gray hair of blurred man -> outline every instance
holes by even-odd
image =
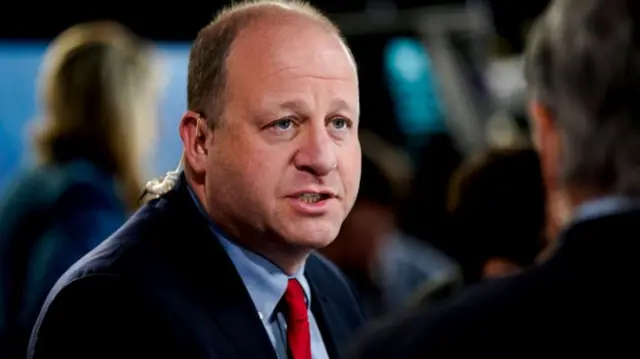
[[[533,27],[526,52],[526,76],[532,97],[530,109],[534,119],[536,144],[540,153],[547,184],[577,193],[577,197],[611,194],[630,196],[640,195],[640,59],[640,3],[636,0],[554,0]]]
[[[154,110],[156,106],[155,97],[157,89],[150,56],[151,48],[149,44],[136,36],[126,28],[114,22],[100,21],[77,24],[61,33],[48,48],[43,64],[40,89],[44,110],[43,121],[39,126],[35,141],[40,162],[48,164],[60,161],[66,156],[86,156],[88,151],[103,169],[113,174],[124,188],[124,201],[131,211],[138,207],[138,201],[142,188],[141,184],[143,163],[150,151],[155,128]]]

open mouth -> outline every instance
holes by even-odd
[[[301,201],[308,204],[313,204],[318,203],[331,198],[332,197],[330,194],[322,193],[300,193],[296,198]]]

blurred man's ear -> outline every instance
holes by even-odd
[[[180,122],[179,129],[180,136],[184,145],[185,166],[196,175],[204,174],[206,167],[207,156],[208,152],[206,142],[210,134],[210,132],[205,119],[197,113],[192,111],[187,111],[183,116]]]
[[[545,182],[546,185],[551,185],[555,187],[559,178],[559,174],[561,147],[561,139],[560,130],[556,124],[556,120],[552,117],[548,108],[536,100],[530,102],[529,109],[533,124],[532,131],[533,141],[539,154]]]
[[[529,104],[529,112],[533,122],[532,131],[533,141],[535,145],[539,150],[545,147],[550,137],[555,131],[555,125],[547,108],[538,101],[533,100]]]
[[[555,238],[559,233],[560,229],[564,227],[570,215],[565,191],[560,182],[560,174],[562,150],[562,141],[561,130],[557,124],[557,119],[553,118],[548,108],[537,101],[531,101],[529,108],[533,123],[533,136],[534,142],[539,154],[547,199],[547,235],[551,238]]]

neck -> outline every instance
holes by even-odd
[[[206,213],[219,229],[228,238],[239,245],[269,260],[284,272],[287,276],[293,276],[303,267],[312,249],[292,246],[284,240],[272,232],[258,231],[252,226],[246,224],[238,219],[216,210],[213,205],[208,203],[204,184],[194,181],[187,176],[187,181],[197,199]]]
[[[298,273],[305,263],[310,253],[308,250],[295,250],[286,245],[280,246],[253,246],[247,241],[240,244],[252,251],[266,258],[277,266],[284,273],[289,276],[293,276]],[[265,241],[272,242],[266,239],[262,239],[258,241]],[[257,241],[253,241],[251,242],[256,243]]]
[[[574,188],[568,188],[563,191],[567,202],[566,206],[573,214],[577,209],[577,208],[590,201],[596,200],[596,199],[611,195],[611,194],[580,188],[572,187]]]
[[[556,236],[561,228],[563,228],[571,219],[579,207],[588,202],[602,197],[608,195],[605,193],[574,187],[568,187],[549,192],[547,207],[549,212],[548,221],[548,225],[556,229],[549,233],[553,239]]]
[[[289,276],[296,275],[304,265],[311,251],[309,248],[303,248],[291,245],[282,238],[274,233],[261,231],[236,220],[229,218],[208,210],[209,216],[219,228],[221,232],[225,234],[226,238],[247,249],[267,259],[275,265],[284,273]]]

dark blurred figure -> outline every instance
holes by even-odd
[[[474,158],[460,168],[453,178],[449,195],[449,207],[452,214],[451,236],[448,245],[448,252],[461,264],[466,285],[472,284],[485,278],[498,277],[515,273],[533,264],[544,244],[543,238],[545,215],[545,196],[538,154],[532,149],[505,148],[491,150],[478,158]]]
[[[385,76],[386,72],[385,61],[385,49],[394,38],[406,36],[411,38],[417,36],[412,32],[386,32],[384,33],[372,33],[349,35],[347,41],[358,64],[358,71],[360,95],[360,103],[365,104],[375,104],[375,106],[361,106],[361,118],[368,120],[360,122],[360,128],[370,130],[381,136],[395,146],[401,146],[405,144],[406,139],[399,126],[393,99],[389,90],[389,84]]]
[[[557,242],[556,253],[541,264],[518,275],[486,282],[436,311],[419,310],[373,331],[358,346],[352,358],[509,358],[565,356],[633,357],[638,355],[637,340],[633,327],[637,324],[639,298],[635,286],[638,272],[636,244],[640,229],[640,103],[640,5],[637,0],[555,0],[535,26],[526,51],[528,81],[532,96],[530,104],[535,137],[547,190],[565,206],[554,204],[554,215],[560,221],[567,220]]]
[[[461,284],[468,287],[482,280],[512,275],[532,265],[540,254],[546,244],[544,240],[545,210],[544,190],[538,154],[531,148],[508,147],[492,149],[464,163],[453,175],[448,195],[448,207],[451,214],[449,236],[442,242],[442,251],[458,263],[461,270]],[[420,287],[411,300],[411,304],[422,306],[447,299],[461,288],[455,287],[445,287],[435,292],[428,284]]]
[[[523,52],[524,48],[527,30],[531,23],[545,8],[549,4],[549,0],[531,0],[518,2],[510,0],[487,0],[492,14],[496,33],[504,43],[504,47],[503,52],[510,54],[519,54]]]
[[[452,174],[460,165],[463,159],[461,154],[449,133],[436,133],[428,136],[425,140],[426,144],[422,147],[417,163],[415,174],[412,181],[409,194],[401,207],[400,219],[402,228],[410,235],[425,241],[433,245],[437,248],[444,248],[449,237],[450,216],[447,210],[447,191]]]
[[[389,181],[382,173],[375,163],[366,157],[363,157],[362,164],[361,186],[355,205],[343,224],[339,235],[333,243],[321,251],[343,270],[355,285],[363,301],[362,305],[368,315],[379,315],[383,310],[384,305],[383,300],[384,289],[376,281],[373,274],[378,265],[378,259],[390,233],[395,230],[395,217],[393,209],[395,199],[392,187]]]
[[[409,176],[404,174],[411,170],[402,166],[403,161],[402,154],[385,141],[363,130],[361,137],[363,152],[361,183],[356,203],[343,225],[337,239],[329,246],[323,249],[323,253],[341,268],[358,289],[363,307],[370,318],[377,317],[404,306],[413,295],[417,288],[422,286],[428,294],[443,287],[459,284],[460,272],[457,264],[438,250],[424,242],[406,235],[398,228],[396,211],[400,201],[407,189]]]
[[[148,48],[125,29],[114,23],[99,22],[77,25],[61,34],[50,46],[44,65],[42,88],[44,121],[35,141],[40,164],[37,168],[22,176],[4,195],[0,204],[0,357],[5,358],[24,358],[30,334],[45,297],[59,276],[78,259],[117,229],[137,206],[137,198],[141,195],[140,171],[148,146],[148,138],[153,135],[153,120],[155,107]]]

